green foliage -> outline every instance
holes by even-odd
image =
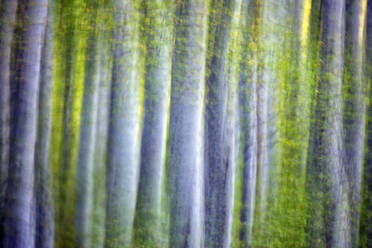
[[[258,87],[267,87],[271,94],[267,108],[273,118],[268,120],[273,142],[268,149],[270,164],[267,195],[263,196],[260,192],[263,183],[258,177],[253,234],[253,242],[251,246],[241,241],[241,233],[245,225],[241,220],[243,189],[243,169],[244,135],[240,136],[237,167],[235,173],[231,248],[261,247],[266,248],[309,247],[310,243],[321,247],[325,246],[325,236],[313,236],[311,229],[324,233],[331,222],[327,209],[331,203],[329,189],[331,182],[324,167],[315,172],[309,169],[310,164],[320,164],[330,158],[312,153],[315,146],[322,153],[327,147],[318,140],[327,140],[324,119],[330,114],[335,92],[324,93],[323,89],[330,87],[336,76],[334,72],[326,69],[324,65],[338,59],[334,54],[320,59],[321,43],[321,0],[288,1],[258,0],[227,1],[211,0],[208,4],[208,32],[205,80],[210,78],[213,58],[226,57],[226,71],[222,72],[228,79],[229,101],[228,114],[234,114],[238,90],[238,74],[246,76],[248,85],[256,76]],[[75,179],[83,93],[85,89],[83,84],[87,49],[87,40],[93,32],[105,42],[103,54],[107,55],[105,62],[111,70],[113,45],[117,42],[112,36],[112,31],[124,23],[116,23],[113,18],[115,11],[110,0],[57,0],[55,28],[54,77],[52,104],[52,132],[50,158],[53,175],[53,192],[56,211],[56,248],[74,247],[75,232],[74,227],[76,183]],[[162,49],[170,43],[170,49],[179,61],[174,72],[168,71],[176,79],[183,79],[189,66],[190,55],[187,49],[191,49],[188,30],[190,25],[202,25],[184,19],[187,1],[134,0],[135,12],[128,22],[136,23],[135,28],[128,33],[128,40],[135,40],[133,47],[139,54],[138,62],[135,66],[139,71],[138,83],[140,116],[144,115],[143,103],[145,98],[162,101],[145,89],[146,82],[151,82],[150,87],[155,91],[161,82],[157,82],[149,71],[165,63],[171,64],[175,61],[161,61]],[[173,190],[169,183],[169,155],[167,150],[163,188],[161,214],[149,209],[137,209],[134,231],[134,247],[165,247],[169,245],[170,200],[168,193]],[[370,144],[365,153],[360,247],[369,247],[371,228],[369,221],[372,217],[372,195],[368,184],[371,179],[370,170]],[[343,79],[344,120],[363,115],[348,104],[360,100],[353,88],[356,70],[352,55],[347,47],[345,57],[345,68]],[[104,197],[95,195],[93,205],[101,208],[93,212],[92,243],[102,243],[100,235],[105,231],[104,222],[106,200],[104,171],[94,173],[94,191],[100,191]],[[248,16],[236,15],[227,30],[232,34],[226,54],[217,48],[219,40],[223,38],[220,29],[226,18],[234,14],[233,3],[250,2]],[[371,103],[369,103],[366,138],[367,144],[371,139]],[[172,86],[175,94],[184,92],[195,85],[180,84]],[[248,23],[245,28],[241,28],[243,21]],[[370,76],[371,67],[365,72]],[[372,97],[371,93],[361,101]],[[195,41],[195,46],[199,46],[199,41]],[[178,50],[173,51],[176,43]],[[352,145],[346,142],[346,148]],[[266,207],[261,209],[263,201]]]

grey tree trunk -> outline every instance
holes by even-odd
[[[47,20],[47,16],[48,0],[27,1],[23,0],[18,3],[20,4],[19,23],[23,26],[19,31],[20,44],[16,52],[19,60],[16,61],[15,87],[14,102],[12,117],[11,141],[10,146],[9,178],[6,197],[5,211],[3,247],[8,248],[29,248],[34,246],[33,240],[32,209],[34,182],[34,177],[35,147],[37,126],[38,99],[40,68],[40,62],[43,37]]]
[[[0,221],[3,218],[2,209],[3,208],[7,182],[7,178],[9,162],[9,157],[10,115],[10,72],[11,52],[16,14],[17,4],[17,0],[2,0],[0,8],[0,81],[0,189]]]
[[[49,165],[49,152],[51,128],[51,93],[53,70],[52,65],[53,59],[54,27],[54,0],[49,0],[47,25],[44,36],[44,41],[41,56],[39,100],[38,127],[35,155],[35,193],[36,197],[35,222],[35,247],[46,248],[50,248],[54,247],[54,209],[51,192],[52,188]]]
[[[110,102],[112,59],[110,57],[110,47],[106,38],[109,37],[106,30],[102,30],[99,32],[104,32],[99,39],[99,68],[98,66],[99,84],[98,95],[99,103],[97,111],[95,137],[95,149],[93,179],[93,198],[91,244],[91,248],[100,248],[104,247],[106,210],[106,175],[107,153],[109,119],[110,115],[109,110]]]
[[[162,203],[164,188],[164,178],[166,143],[166,138],[169,115],[170,81],[171,58],[173,31],[173,4],[167,0],[155,0],[148,3],[146,7],[150,22],[146,28],[146,38],[147,48],[146,63],[145,86],[145,98],[143,128],[141,154],[141,166],[136,219],[136,223],[140,224],[136,233],[136,241],[138,246],[160,247],[164,247],[166,240],[164,225],[165,217],[162,211]]]
[[[75,233],[76,237],[75,243],[76,247],[87,248],[91,247],[91,231],[93,196],[93,177],[95,153],[96,131],[97,106],[98,96],[99,77],[98,72],[98,31],[96,27],[97,18],[97,14],[99,6],[96,0],[92,0],[87,3],[87,7],[92,11],[88,19],[88,23],[90,32],[87,39],[85,62],[84,91],[82,107],[81,119],[79,152],[77,164],[77,172],[76,177],[77,191],[75,219],[76,231]]]
[[[366,80],[368,84],[368,93],[367,97],[368,101],[367,115],[366,130],[366,146],[364,159],[363,178],[363,202],[361,210],[360,234],[359,243],[359,247],[363,248],[367,248],[372,242],[372,183],[372,99],[372,32],[372,1],[368,1],[367,5],[366,40],[366,54],[365,58]]]
[[[318,92],[317,101],[315,108],[315,122],[313,128],[313,140],[310,149],[308,170],[307,177],[310,195],[310,211],[309,232],[311,237],[308,245],[311,247],[351,247],[350,240],[350,227],[347,219],[347,182],[346,173],[342,161],[342,152],[343,148],[342,141],[342,100],[341,95],[343,68],[344,62],[343,58],[344,34],[344,8],[345,2],[342,0],[327,0],[322,2],[322,28],[321,37],[322,45],[320,55],[322,63],[320,74],[320,80],[317,91]]]
[[[239,238],[247,248],[252,244],[252,231],[255,205],[256,193],[257,156],[257,97],[256,93],[257,89],[257,72],[258,68],[257,57],[257,50],[248,47],[251,44],[256,44],[257,29],[259,13],[260,9],[258,0],[243,0],[241,14],[242,15],[241,22],[241,54],[239,88],[239,101],[240,111],[239,115],[241,132],[240,148],[243,159],[243,181],[242,206],[240,214],[240,220],[242,224],[240,231]]]
[[[322,203],[322,196],[320,193],[320,177],[321,173],[318,170],[319,167],[314,166],[316,161],[315,150],[319,143],[319,129],[316,117],[317,115],[317,102],[319,97],[315,90],[318,89],[318,79],[320,64],[320,49],[321,41],[320,43],[321,21],[321,0],[312,0],[311,13],[310,12],[309,43],[309,59],[312,66],[312,73],[310,77],[313,82],[312,87],[314,89],[312,92],[312,97],[310,107],[310,117],[309,142],[307,154],[305,188],[306,196],[309,202],[307,210],[307,219],[306,230],[309,234],[306,238],[306,247],[311,247],[311,245],[317,245],[320,247],[324,247],[324,240],[321,239],[319,234],[324,230]],[[313,228],[316,225],[318,229]]]
[[[233,120],[234,116],[231,106],[235,110],[232,97],[233,85],[232,79],[229,75],[233,66],[229,57],[232,44],[233,19],[235,12],[240,10],[240,1],[228,0],[217,1],[212,1],[211,7],[218,9],[215,13],[211,14],[209,20],[209,27],[210,37],[209,48],[212,52],[212,57],[208,64],[208,75],[206,81],[206,103],[205,138],[205,175],[204,179],[205,201],[205,247],[226,247],[229,234],[229,222],[232,213],[231,209],[232,181],[235,163],[234,144],[234,127]]]
[[[366,87],[363,72],[365,21],[365,12],[367,1],[363,0],[346,0],[346,36],[345,40],[346,44],[344,84],[344,147],[345,151],[344,158],[344,165],[347,175],[347,180],[349,183],[349,209],[350,207],[349,219],[351,231],[351,247],[358,247],[359,224],[360,216],[362,171],[364,150],[365,128],[365,114],[366,107],[364,94]]]
[[[137,0],[114,0],[114,17],[115,23],[113,36],[114,40],[112,86],[110,125],[109,132],[108,165],[108,171],[107,176],[108,186],[107,190],[108,196],[106,215],[107,214],[105,248],[124,247],[130,247],[131,243],[137,193],[139,167],[140,125],[140,75],[139,64],[140,64],[138,40],[139,8]]]
[[[196,248],[203,247],[203,166],[203,104],[207,31],[207,17],[208,13],[207,2],[203,0],[184,0],[179,3],[177,10],[178,19],[176,29],[176,38],[172,69],[172,78],[171,101],[169,136],[169,170],[171,195],[170,204],[171,209],[170,224],[170,248]]]
[[[233,241],[233,230],[234,208],[235,208],[234,201],[235,190],[234,186],[239,160],[239,124],[238,107],[239,101],[238,97],[239,77],[239,64],[240,40],[236,38],[240,35],[239,27],[241,19],[241,14],[242,0],[237,0],[234,5],[234,9],[230,12],[232,16],[232,22],[230,35],[235,38],[230,40],[228,48],[228,58],[229,62],[228,73],[228,103],[226,107],[226,116],[224,127],[224,133],[226,144],[229,144],[228,149],[230,153],[226,162],[229,166],[226,172],[225,188],[226,218],[222,242],[222,247],[230,247]]]

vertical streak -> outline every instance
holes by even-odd
[[[170,241],[170,248],[198,248],[203,247],[203,173],[202,165],[203,131],[203,104],[206,50],[208,5],[206,0],[184,0],[179,2],[177,8],[178,18],[176,26],[176,37],[172,68],[172,79],[171,102],[169,136],[169,168],[171,192]]]
[[[2,208],[3,208],[7,182],[7,178],[9,162],[10,124],[10,76],[11,50],[13,43],[15,21],[16,21],[17,0],[2,0],[0,8],[0,81],[0,189],[0,220],[1,222],[3,217]]]
[[[173,5],[172,1],[166,0],[147,1],[146,7],[146,15],[143,19],[148,20],[144,25],[146,34],[144,34],[147,50],[146,58],[145,89],[143,128],[141,148],[141,162],[139,188],[136,215],[136,245],[141,246],[162,247],[165,242],[164,228],[165,214],[162,208],[162,199],[164,195],[163,189],[165,169],[166,139],[169,115],[169,105],[171,74],[170,76],[173,29]]]
[[[139,23],[140,19],[139,6],[140,1],[136,0],[113,0],[114,17],[113,44],[113,63],[111,93],[111,106],[108,148],[108,173],[107,177],[108,185],[107,192],[108,196],[106,214],[106,229],[105,248],[127,247],[131,247],[132,243],[132,235],[137,193],[139,170],[140,134],[140,112],[141,106],[140,99],[141,71],[141,64],[139,42]]]
[[[47,16],[48,0],[29,1],[23,0],[20,3],[18,22],[23,28],[19,30],[19,38],[20,43],[17,50],[17,69],[15,77],[16,90],[13,101],[15,105],[13,107],[10,152],[9,172],[8,176],[9,178],[6,196],[5,215],[4,223],[5,227],[3,242],[3,248],[30,248],[34,247],[33,213],[32,215],[33,203],[35,148],[37,126],[38,100],[40,64],[43,33],[44,35]]]
[[[85,58],[84,89],[81,115],[80,130],[79,151],[77,163],[76,183],[77,189],[76,207],[75,218],[76,232],[75,243],[77,247],[86,248],[91,247],[91,231],[93,196],[93,179],[95,144],[96,140],[95,133],[96,125],[98,94],[98,43],[97,16],[99,5],[97,0],[92,0],[87,3],[88,10],[91,10],[88,20],[88,27],[89,33],[87,39],[86,54]]]
[[[54,20],[55,4],[54,0],[49,0],[47,25],[45,31],[41,59],[40,78],[38,123],[37,138],[35,152],[35,196],[36,200],[35,219],[35,247],[42,248],[49,248],[54,246],[54,206],[52,200],[52,188],[49,163],[51,128],[51,119],[52,107],[51,103],[53,82],[53,68],[52,64],[53,60],[54,40]]]

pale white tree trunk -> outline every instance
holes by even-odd
[[[113,63],[111,101],[111,107],[108,148],[108,169],[107,178],[108,184],[107,192],[108,194],[106,216],[107,215],[105,245],[106,248],[125,247],[130,247],[132,242],[132,234],[136,202],[139,170],[140,130],[140,83],[141,77],[139,68],[140,62],[140,50],[138,45],[139,5],[138,0],[115,0],[113,3],[114,10],[113,55]]]

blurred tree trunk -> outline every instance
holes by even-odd
[[[137,188],[139,172],[140,126],[140,82],[141,78],[139,64],[140,66],[139,31],[139,1],[135,0],[115,0],[113,3],[114,12],[113,55],[113,66],[111,100],[111,109],[109,133],[108,158],[108,170],[107,179],[108,183],[107,194],[108,194],[106,216],[107,215],[105,248],[130,247],[131,243],[137,193]]]
[[[350,247],[349,228],[347,221],[347,182],[345,176],[345,170],[342,161],[342,101],[341,94],[343,69],[344,61],[343,57],[344,35],[344,12],[345,4],[343,0],[326,0],[321,2],[321,38],[322,44],[320,54],[321,62],[320,77],[320,81],[317,88],[317,100],[315,108],[315,119],[312,128],[313,139],[310,148],[307,180],[308,192],[310,192],[309,221],[309,247]]]
[[[49,164],[49,151],[51,131],[51,91],[53,76],[53,63],[54,35],[54,0],[49,0],[47,25],[44,37],[44,41],[41,56],[39,100],[38,107],[39,105],[37,137],[35,155],[35,196],[36,200],[35,219],[35,247],[46,248],[50,248],[54,247],[54,207],[51,194],[52,188]]]
[[[171,72],[171,60],[173,29],[173,5],[172,1],[166,0],[149,1],[146,5],[145,28],[144,35],[147,47],[145,81],[145,95],[143,125],[141,153],[141,166],[136,218],[136,243],[138,246],[153,247],[164,247],[165,243],[165,214],[162,208],[162,199],[164,199],[164,186],[166,139],[169,116],[169,107]]]
[[[345,67],[343,91],[344,96],[344,147],[345,151],[344,158],[344,165],[347,175],[347,180],[349,183],[349,209],[350,207],[349,219],[351,231],[351,243],[352,247],[357,247],[358,243],[358,238],[360,217],[361,195],[362,169],[364,149],[366,109],[365,100],[366,87],[363,73],[364,57],[365,12],[367,0],[346,0],[346,27],[345,50]]]
[[[207,2],[203,0],[183,0],[177,5],[176,36],[172,69],[172,79],[171,102],[169,136],[169,169],[171,197],[170,202],[171,206],[170,227],[170,248],[197,248],[203,246],[203,154],[203,105],[206,51],[207,31],[207,17],[208,13]]]
[[[7,178],[9,162],[9,158],[10,114],[10,75],[11,51],[13,42],[15,21],[16,21],[17,0],[2,0],[0,8],[0,81],[0,189],[0,221],[3,220],[2,210],[4,205],[4,200],[7,183]]]
[[[239,109],[241,143],[240,143],[243,160],[242,183],[243,187],[242,192],[242,207],[240,213],[240,218],[241,226],[239,234],[239,238],[245,247],[250,247],[252,244],[252,233],[256,193],[257,156],[257,95],[256,97],[258,74],[258,49],[257,38],[259,30],[260,4],[261,0],[243,0],[241,14],[242,15],[240,24],[241,34],[241,48],[239,88]]]
[[[360,227],[359,232],[360,236],[359,241],[359,247],[364,248],[370,247],[370,244],[372,244],[372,1],[368,1],[367,5],[366,36],[365,58],[366,68],[365,66],[366,72],[365,76],[368,84],[368,90],[367,97],[368,103],[366,111],[367,118],[366,125],[366,137],[363,174],[363,188],[362,195],[363,201],[361,210]]]
[[[95,133],[96,127],[98,92],[99,75],[98,74],[98,43],[97,16],[99,5],[97,0],[87,1],[88,17],[87,27],[88,33],[85,57],[84,91],[81,116],[79,150],[76,179],[77,191],[75,219],[76,231],[76,238],[75,243],[76,247],[87,248],[91,248],[91,231],[93,196],[93,178],[95,147],[96,137]]]
[[[208,59],[207,69],[208,73],[206,80],[206,109],[205,132],[205,141],[204,150],[205,154],[204,179],[205,201],[205,247],[226,247],[229,239],[229,221],[231,217],[232,186],[233,172],[235,171],[234,150],[234,125],[231,126],[234,115],[231,107],[234,107],[233,82],[233,78],[229,76],[230,71],[234,66],[229,58],[233,44],[233,19],[237,13],[234,12],[240,12],[240,1],[232,0],[214,0],[210,5],[217,9],[209,15],[209,50],[211,55]]]
[[[110,111],[110,100],[112,63],[110,41],[109,39],[111,30],[106,28],[106,23],[105,19],[107,12],[102,11],[99,20],[100,27],[98,27],[99,33],[99,47],[98,51],[99,61],[98,71],[99,81],[98,97],[99,103],[97,107],[96,118],[95,140],[93,178],[93,203],[91,239],[91,248],[100,248],[104,247],[106,213],[106,175],[107,155],[108,133]],[[107,10],[107,5],[103,6],[102,10]]]
[[[14,86],[16,90],[12,96],[15,104],[12,109],[12,121],[10,151],[10,160],[6,198],[4,223],[5,227],[3,243],[3,247],[8,248],[30,248],[34,247],[34,232],[32,222],[34,217],[32,213],[33,207],[34,171],[35,144],[36,140],[38,104],[39,78],[40,74],[40,64],[43,36],[47,19],[48,0],[29,1],[23,0],[19,2],[19,44],[17,47],[17,56]]]

